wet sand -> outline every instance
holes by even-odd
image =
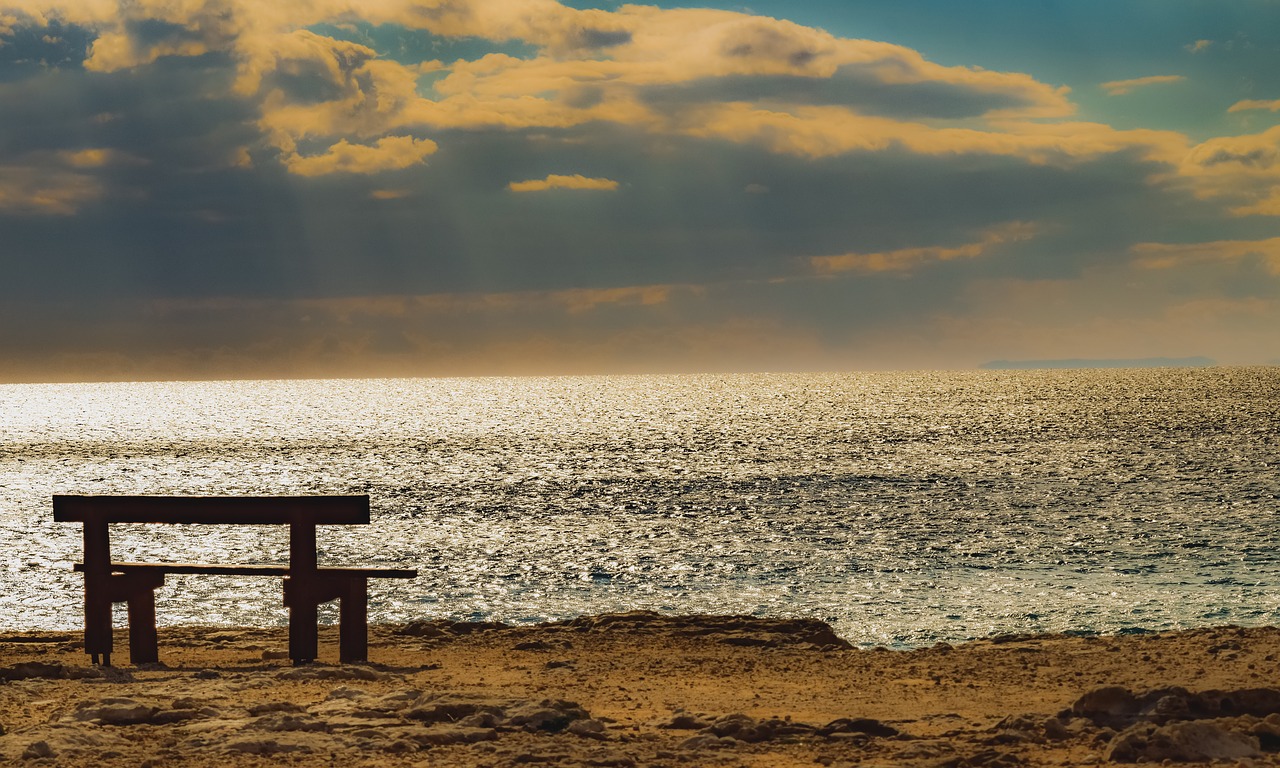
[[[76,633],[0,633],[0,764],[75,766],[810,766],[948,766],[1086,765],[1108,762],[1280,765],[1280,629],[1221,628],[1126,637],[1011,636],[910,651],[850,648],[820,622],[626,613],[530,627],[432,622],[372,627],[369,665],[337,665],[336,629],[322,629],[320,663],[295,668],[288,663],[285,629],[161,627],[161,665],[131,667],[123,631],[117,637],[118,667],[91,668]]]

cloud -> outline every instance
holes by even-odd
[[[146,162],[121,150],[110,148],[88,148],[77,150],[67,150],[59,152],[58,156],[70,167],[84,169],[101,168],[114,165],[126,165],[144,163]]]
[[[680,133],[703,118],[704,111],[745,105],[742,94],[751,94],[763,107],[795,111],[824,106],[853,120],[861,110],[897,112],[909,104],[919,117],[935,117],[928,104],[940,105],[939,117],[998,119],[1060,117],[1073,111],[1064,88],[1051,87],[1023,74],[936,65],[909,48],[873,41],[840,39],[822,31],[783,21],[723,11],[626,6],[613,16],[631,32],[629,40],[610,49],[608,57],[536,56],[528,59],[495,53],[473,61],[454,61],[432,88],[441,98],[415,102],[399,116],[400,121],[441,128],[564,128],[608,121],[657,133]]]
[[[755,144],[773,151],[817,159],[857,152],[878,152],[899,149],[922,155],[942,156],[968,154],[1018,157],[1030,163],[1072,163],[1133,149],[1160,162],[1173,162],[1183,154],[1187,139],[1173,132],[1141,130],[1120,131],[1097,123],[1041,123],[1006,120],[993,125],[1000,130],[947,127],[861,115],[837,107],[797,107],[785,109],[760,109],[740,103],[701,107],[677,128],[688,136]]]
[[[596,309],[604,305],[652,307],[668,303],[674,294],[680,291],[695,295],[703,293],[701,286],[647,285],[602,289],[562,291],[552,295],[555,302],[562,304],[571,314],[582,314]]]
[[[1231,204],[1231,212],[1237,216],[1257,215],[1280,216],[1280,125],[1256,134],[1211,138],[1195,146],[1188,152],[1179,169],[1182,176],[1193,184],[1198,195],[1204,198],[1223,199]]]
[[[1280,111],[1280,99],[1275,100],[1241,100],[1231,105],[1228,109],[1228,113],[1250,110],[1266,110],[1274,112]]]
[[[924,118],[936,104],[939,117],[1009,120],[1065,116],[1073,110],[1064,88],[1046,85],[1025,74],[934,64],[910,48],[875,41],[846,39],[788,21],[726,11],[625,6],[613,11],[572,9],[552,0],[444,1],[424,5],[401,0],[367,4],[338,0],[262,4],[137,0],[117,14],[112,3],[100,0],[50,10],[64,20],[100,30],[85,68],[103,73],[138,68],[169,59],[227,55],[237,71],[230,94],[257,102],[258,124],[285,167],[297,173],[340,164],[317,159],[314,146],[370,145],[385,138],[409,135],[429,142],[438,131],[461,129],[563,129],[610,122],[659,134],[701,135],[690,128],[708,113],[720,120],[749,106],[736,100],[735,88],[769,94],[765,79],[774,78],[771,100],[781,102],[791,138],[761,145],[814,156],[899,146],[913,150],[1014,153],[1022,150],[1039,159],[1038,149],[1005,136],[1009,127],[949,128],[860,115],[856,110],[911,111]],[[355,18],[443,35],[525,41],[539,49],[533,58],[492,54],[472,60],[407,64],[380,57],[371,47],[318,34],[310,26]],[[645,89],[692,85],[706,91],[696,104],[655,103]],[[869,139],[851,142],[830,137],[849,128],[867,129]],[[420,76],[438,72],[433,88],[440,98],[428,98],[418,88]],[[765,126],[774,107],[762,106],[754,120],[764,132],[778,130],[777,121]],[[717,138],[749,137],[751,133],[726,125]],[[234,150],[235,164],[244,164],[245,147]],[[893,141],[897,131],[916,140]]]
[[[1036,235],[1038,228],[1035,224],[1027,222],[1012,222],[984,232],[980,239],[954,246],[934,246],[905,248],[879,253],[851,253],[833,256],[812,257],[808,261],[813,271],[820,275],[832,275],[847,272],[907,272],[929,263],[982,257],[1001,245],[1031,239]]]
[[[438,149],[434,141],[404,137],[384,137],[372,145],[352,144],[343,139],[322,154],[306,156],[294,154],[284,161],[290,173],[310,177],[335,173],[374,174],[390,170],[399,170],[421,163]]]
[[[588,178],[579,174],[569,176],[552,174],[541,180],[529,180],[509,183],[508,187],[511,191],[521,193],[545,191],[555,189],[609,191],[615,191],[619,186],[618,182],[607,178]]]
[[[494,40],[522,40],[558,55],[575,55],[615,47],[630,40],[630,31],[615,13],[595,9],[577,10],[552,0],[438,0],[426,3],[407,0],[392,0],[376,4],[353,2],[330,2],[325,9],[327,17],[339,17],[344,12],[377,24],[400,24],[409,28],[430,30],[434,34],[451,37],[470,37]]]
[[[1239,262],[1247,260],[1255,260],[1263,265],[1271,275],[1280,277],[1280,237],[1254,241],[1232,240],[1177,244],[1157,243],[1139,243],[1131,247],[1130,251],[1138,257],[1136,264],[1143,269],[1170,269],[1194,263]]]
[[[0,66],[9,71],[38,72],[80,66],[87,57],[92,38],[92,31],[75,25],[64,24],[56,18],[37,17],[28,13],[14,12],[0,7]]]
[[[1111,96],[1127,95],[1136,89],[1159,84],[1167,84],[1185,81],[1185,76],[1177,75],[1161,75],[1159,76],[1150,76],[1124,80],[1105,82],[1099,86]]]
[[[233,0],[207,0],[203,2],[170,3],[163,0],[136,0],[126,3],[119,3],[107,20],[97,16],[103,4],[99,2],[88,3],[86,19],[96,21],[101,31],[84,66],[91,71],[109,72],[132,68],[151,63],[164,56],[195,57],[232,48],[243,31],[244,16],[238,12]]]
[[[1186,45],[1185,48],[1188,52],[1195,54],[1202,53],[1210,49],[1215,43],[1215,41],[1208,39],[1198,39],[1191,43]]]
[[[66,171],[52,171],[45,167],[0,165],[0,213],[69,216],[76,213],[84,204],[101,198],[105,193],[104,185],[92,176]]]
[[[96,173],[114,166],[132,166],[144,162],[126,153],[108,148],[89,148],[79,150],[35,151],[13,158],[10,163],[0,162],[0,213],[66,216],[74,215],[86,204],[102,198],[107,192],[107,186]]]

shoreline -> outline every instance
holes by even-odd
[[[1220,759],[1280,766],[1280,687],[1280,628],[1223,627],[1132,635],[1011,635],[911,650],[853,649],[820,621],[711,616],[667,616],[633,611],[523,627],[434,621],[370,627],[370,665],[336,665],[336,627],[322,627],[320,663],[294,668],[287,662],[285,628],[160,627],[160,665],[128,666],[125,632],[117,631],[117,668],[90,668],[77,632],[0,632],[0,763],[70,766],[248,765],[483,766],[538,764],[576,766],[738,766],[887,765],[954,766],[1073,765],[1144,760],[1207,764]]]

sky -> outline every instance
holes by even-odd
[[[1280,364],[1280,0],[774,0],[640,4],[578,0],[0,0],[0,382],[49,381],[972,368],[990,360],[1207,356],[1223,364]]]

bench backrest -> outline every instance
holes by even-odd
[[[52,497],[55,522],[112,523],[233,524],[244,525],[292,524],[297,525],[370,524],[370,501],[367,495],[336,496],[192,497],[170,496],[100,496],[56,495]]]

